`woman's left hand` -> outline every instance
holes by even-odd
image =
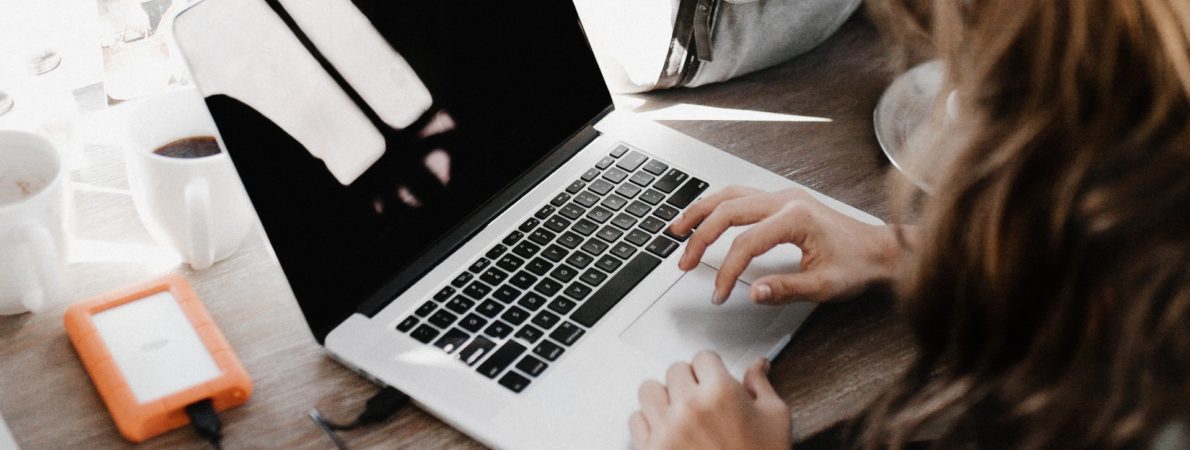
[[[668,370],[665,384],[650,380],[642,384],[639,391],[640,410],[630,416],[629,425],[634,447],[640,449],[710,449],[735,448],[787,450],[791,448],[791,414],[786,404],[775,392],[767,378],[769,362],[762,359],[748,369],[742,384],[731,377],[718,354],[703,351],[696,355],[691,364],[677,363]]]

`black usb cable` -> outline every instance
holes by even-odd
[[[222,439],[221,432],[222,424],[216,412],[210,399],[206,399],[190,405],[185,408],[185,412],[189,416],[192,426],[198,435],[209,442],[215,450],[222,450],[221,439]]]
[[[402,408],[409,400],[409,396],[396,388],[385,387],[367,401],[363,412],[352,422],[345,424],[336,423],[326,420],[317,409],[311,409],[308,415],[326,434],[339,450],[347,450],[346,446],[338,436],[336,431],[342,431],[353,430],[365,426],[385,421]]]

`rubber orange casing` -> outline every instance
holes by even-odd
[[[121,434],[130,441],[138,443],[190,423],[184,410],[185,406],[210,398],[216,411],[224,411],[241,405],[247,401],[252,391],[251,379],[216,326],[185,278],[172,274],[154,280],[82,301],[70,306],[65,315],[65,328],[71,341]],[[91,320],[94,314],[165,291],[170,290],[223,375],[166,397],[144,404],[138,403]]]

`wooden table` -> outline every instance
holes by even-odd
[[[180,272],[189,278],[255,381],[254,397],[246,406],[223,414],[227,448],[329,448],[332,444],[305,415],[314,406],[332,418],[352,418],[378,388],[328,359],[310,335],[280,269],[257,231],[237,254],[204,272],[192,272],[158,251],[136,218],[118,149],[92,145],[87,148],[88,166],[73,175],[78,212],[77,245],[69,271],[71,300],[84,298],[167,272]],[[891,220],[884,181],[889,168],[873,137],[871,113],[890,77],[876,31],[861,14],[817,50],[773,69],[714,86],[622,98],[643,113],[682,103],[826,118],[828,122],[706,120],[663,123],[886,220]],[[854,302],[819,307],[775,363],[772,373],[778,392],[791,404],[797,436],[806,437],[858,412],[905,367],[912,355],[911,339],[892,317],[891,303],[886,296],[871,295]],[[65,336],[61,320],[65,304],[39,314],[0,318],[0,409],[19,443],[26,448],[126,448]],[[475,442],[416,408],[409,408],[384,425],[341,434],[351,447],[426,448],[478,446]],[[145,448],[206,448],[190,429],[181,429],[150,441]]]

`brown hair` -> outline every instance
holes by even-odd
[[[937,446],[973,445],[984,448],[1145,448],[1164,427],[1190,419],[1190,0],[869,0],[869,9],[904,55],[934,55],[946,65],[948,85],[957,91],[957,116],[952,120],[934,119],[941,132],[915,140],[927,150],[922,158],[938,164],[931,197],[923,199],[918,244],[910,250],[912,261],[898,288],[902,310],[919,345],[919,355],[902,379],[868,410],[859,439],[864,448],[901,447],[930,423],[948,422]]]

